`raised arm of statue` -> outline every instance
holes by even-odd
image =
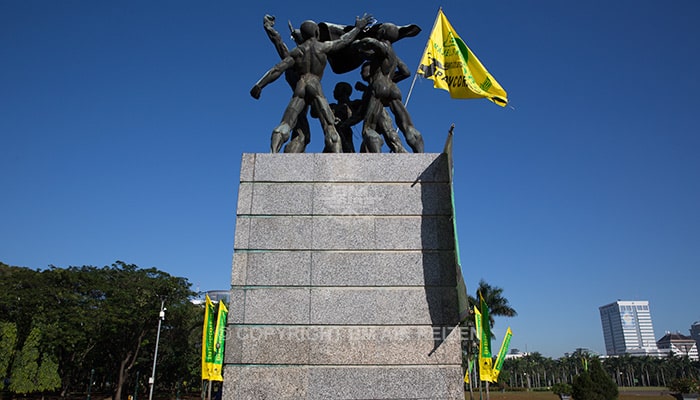
[[[264,74],[262,78],[254,85],[250,92],[251,96],[255,98],[259,100],[262,89],[270,83],[274,81],[280,77],[284,71],[294,65],[294,59],[290,56],[288,56],[279,63],[274,66]]]
[[[275,21],[275,17],[270,15],[265,15],[263,21],[263,26],[266,33],[268,37],[273,44],[281,59],[283,59],[289,56],[289,49],[283,41],[279,32],[274,29]]]
[[[328,42],[326,42],[328,47],[329,52],[336,51],[345,47],[351,43],[357,36],[373,19],[371,15],[365,14],[362,18],[358,17],[356,19],[355,26],[353,29],[346,33],[336,40]]]

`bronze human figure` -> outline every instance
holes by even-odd
[[[293,95],[283,115],[281,122],[273,131],[271,141],[271,151],[276,154],[289,138],[291,130],[295,126],[300,115],[308,105],[313,105],[320,121],[325,135],[325,143],[324,152],[342,152],[341,141],[334,125],[335,119],[322,90],[321,81],[327,62],[328,54],[343,48],[350,44],[361,31],[371,21],[371,16],[366,15],[361,18],[357,18],[353,29],[336,40],[323,42],[319,41],[319,27],[314,21],[304,21],[300,28],[302,42],[297,47],[290,51],[287,57],[267,71],[251,90],[251,96],[258,99],[264,87],[279,78],[284,71],[291,68],[298,74],[299,79],[295,86]]]
[[[379,27],[375,38],[367,37],[358,40],[353,46],[369,60],[368,82],[372,96],[369,100],[363,128],[363,140],[369,152],[381,152],[381,142],[376,139],[379,137],[376,131],[377,120],[380,118],[383,107],[388,106],[392,112],[399,128],[403,133],[407,143],[415,153],[423,152],[424,146],[422,135],[414,126],[411,118],[402,102],[401,92],[396,83],[410,76],[410,72],[407,66],[394,52],[392,43],[400,38],[398,26],[390,23],[382,23]]]
[[[296,123],[292,131],[290,142],[285,146],[284,153],[300,153],[304,152],[306,147],[310,141],[310,129],[307,116],[309,107],[305,107],[299,115]],[[289,50],[278,31],[274,29],[275,21],[275,17],[270,15],[265,15],[263,21],[263,27],[268,37],[274,46],[281,59],[284,59],[289,56]],[[284,72],[285,79],[294,91],[299,79],[299,77],[294,69],[288,69]]]
[[[333,96],[337,103],[331,103],[330,106],[336,119],[336,128],[341,139],[342,149],[343,153],[354,153],[355,149],[353,140],[352,121],[359,117],[358,121],[362,119],[359,115],[362,107],[362,100],[351,100],[350,96],[352,93],[352,86],[346,82],[338,82],[335,87],[333,92]]]
[[[392,120],[389,114],[384,107],[376,108],[378,104],[376,101],[370,104],[370,100],[373,96],[372,90],[366,85],[361,82],[356,82],[355,89],[363,92],[362,101],[362,108],[358,115],[363,116],[354,123],[366,120],[369,113],[369,122],[365,122],[363,126],[363,139],[360,152],[381,152],[382,140],[379,134],[383,137],[391,152],[396,153],[405,153],[407,152],[392,124]],[[361,75],[364,81],[369,82],[371,70],[371,64],[368,62],[361,67]],[[367,111],[371,104],[374,108],[371,112]]]

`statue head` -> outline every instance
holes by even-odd
[[[393,43],[399,39],[399,30],[398,26],[392,23],[382,23],[378,31],[378,39],[383,40],[387,40]]]
[[[319,38],[320,34],[318,25],[312,20],[307,20],[302,23],[300,27],[300,32],[303,39],[305,41],[311,38]]]
[[[352,93],[352,87],[349,83],[345,82],[338,82],[335,87],[334,90],[333,94],[335,99],[338,100],[342,99],[349,98]]]

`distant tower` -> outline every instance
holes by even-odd
[[[696,321],[691,325],[690,332],[690,337],[694,339],[697,345],[698,349],[700,349],[700,321]]]
[[[607,356],[628,354],[633,355],[659,355],[655,338],[648,301],[618,301],[599,307]]]

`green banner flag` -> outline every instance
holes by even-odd
[[[512,335],[511,327],[508,327],[506,334],[504,338],[493,368],[493,377],[497,380],[499,374],[502,369],[504,362],[509,346]]]
[[[480,370],[479,368],[480,379],[483,381],[487,381],[494,382],[495,380],[493,376],[492,365],[493,363],[491,351],[491,341],[490,324],[489,309],[481,293],[479,293],[481,314],[482,321],[481,324],[480,352],[479,357],[479,362]]]
[[[455,253],[456,286],[457,296],[457,302],[459,313],[459,319],[461,323],[469,317],[469,305],[466,287],[462,272],[458,237],[456,221],[456,212],[454,192],[453,177],[454,173],[452,149],[453,145],[453,136],[454,124],[452,124],[449,130],[448,135],[443,152],[446,155],[448,163],[451,201]]]
[[[213,381],[223,381],[222,369],[224,356],[225,334],[227,317],[228,311],[224,303],[220,299],[219,304],[216,326],[213,344],[214,352],[214,359],[211,367],[210,380]]]

